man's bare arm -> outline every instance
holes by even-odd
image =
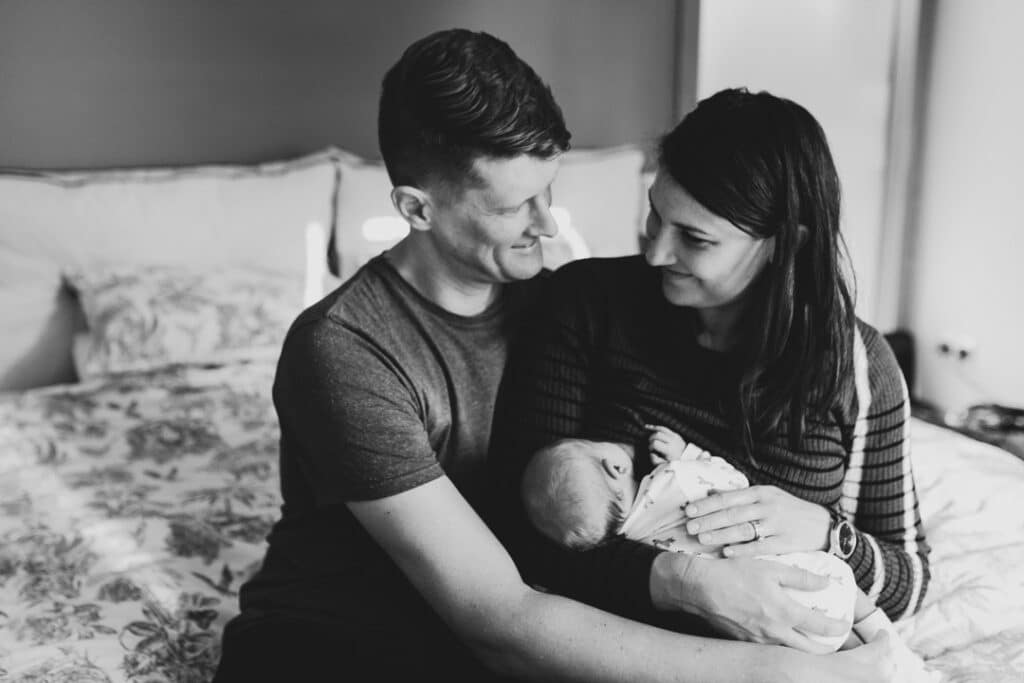
[[[348,503],[350,509],[430,604],[486,665],[498,672],[519,677],[546,680],[631,681],[885,681],[889,648],[885,640],[829,657],[807,655],[785,648],[686,636],[639,624],[558,596],[536,592],[523,583],[509,555],[447,478],[443,477],[422,486],[381,500]]]

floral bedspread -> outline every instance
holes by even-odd
[[[278,515],[277,426],[270,399],[273,364],[264,361],[216,366],[174,366],[0,397],[0,682],[209,681],[216,666],[222,625],[237,611],[237,588],[259,567],[267,532]],[[914,423],[914,469],[932,555],[933,579],[921,613],[897,625],[906,641],[951,683],[1024,681],[1024,462],[992,446],[919,422]]]
[[[219,658],[219,637],[225,621],[237,611],[237,588],[260,565],[265,537],[280,511],[277,472],[278,432],[270,397],[273,363],[244,363],[210,368],[178,366],[0,397],[0,681],[158,681],[209,682]]]

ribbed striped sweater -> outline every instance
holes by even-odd
[[[877,331],[859,320],[854,331],[854,376],[846,398],[830,412],[829,420],[808,424],[798,450],[791,449],[784,433],[756,442],[753,460],[744,455],[723,407],[733,396],[740,369],[734,355],[706,350],[695,343],[693,310],[671,306],[661,294],[659,273],[638,257],[594,259],[569,264],[550,278],[538,312],[512,353],[499,396],[491,439],[491,467],[500,484],[489,519],[528,581],[620,614],[659,622],[649,598],[649,574],[657,550],[623,538],[585,553],[564,550],[540,536],[527,524],[518,493],[521,475],[529,456],[542,446],[566,437],[633,443],[642,454],[646,446],[645,424],[662,424],[742,470],[752,484],[772,484],[809,501],[840,511],[858,529],[857,549],[848,561],[860,586],[894,620],[918,610],[929,580],[928,549],[921,523],[910,458],[909,403],[906,387],[892,352]],[[647,458],[637,458],[637,477],[647,473]]]

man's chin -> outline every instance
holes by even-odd
[[[539,247],[527,253],[515,254],[500,264],[504,282],[510,281],[527,280],[539,274],[543,267],[542,253]]]

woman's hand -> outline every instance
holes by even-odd
[[[685,511],[690,520],[687,524],[687,532],[696,535],[701,544],[724,545],[723,554],[727,557],[745,557],[827,549],[831,520],[826,508],[799,498],[778,487],[767,485],[717,493],[687,505]]]
[[[811,591],[824,589],[829,583],[829,579],[792,566],[750,558],[723,559],[698,557],[683,553],[663,553],[657,557],[652,568],[651,593],[654,604],[663,609],[676,609],[700,616],[726,635],[735,639],[758,643],[781,644],[814,653],[830,652],[830,648],[809,638],[808,634],[834,638],[849,632],[849,624],[802,605],[787,594],[786,588]]]

